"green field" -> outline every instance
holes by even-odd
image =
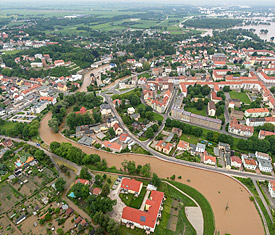
[[[230,91],[230,93],[229,91],[231,99],[238,99],[242,102],[246,104],[250,104],[251,102],[246,93],[242,93],[234,91]]]
[[[199,110],[195,108],[185,108],[186,111],[199,115],[203,116],[207,116],[206,110],[206,106],[204,106],[202,110]]]

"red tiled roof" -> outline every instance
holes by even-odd
[[[157,221],[158,213],[165,193],[153,190],[152,189],[150,197],[151,198],[146,201],[146,205],[150,205],[148,212],[144,211],[143,211],[129,207],[125,207],[123,210],[122,214],[122,218],[139,224],[143,226],[146,226],[154,229]]]
[[[121,187],[121,188],[129,190],[136,192],[139,192],[140,188],[142,184],[142,182],[138,181],[134,180],[136,179],[131,179],[125,178],[122,180]]]
[[[115,150],[119,150],[123,147],[121,145],[117,143],[113,143],[108,141],[104,141],[103,144],[106,148],[115,149]]]
[[[89,180],[83,179],[77,179],[75,182],[75,184],[80,183],[85,185],[89,184]]]
[[[123,133],[121,134],[119,139],[121,140],[119,141],[123,141],[122,142],[126,140],[129,135],[127,133]]]
[[[237,156],[232,156],[231,159],[232,162],[236,162],[240,164],[242,163],[241,158]]]
[[[246,112],[251,113],[259,113],[268,112],[270,111],[266,108],[254,108],[250,109],[247,109]]]
[[[189,143],[182,140],[180,140],[177,147],[184,148],[188,148],[189,144]]]
[[[74,113],[79,114],[84,114],[88,111],[87,110],[85,107],[81,107],[80,111]]]

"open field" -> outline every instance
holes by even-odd
[[[97,150],[71,142],[59,134],[54,133],[48,126],[48,121],[51,117],[50,113],[45,116],[41,123],[40,130],[40,137],[49,145],[52,141],[65,142],[70,142],[75,146],[79,147],[85,152],[91,154],[98,154],[107,161],[108,166],[114,166],[121,169],[121,163],[125,160],[129,161],[132,160],[136,162],[136,165],[141,164],[150,163],[152,172],[157,173],[162,178],[170,177],[174,174],[177,176],[182,176],[182,178],[176,180],[196,189],[197,190],[206,197],[213,211],[215,219],[215,229],[222,234],[228,233],[233,234],[264,234],[264,230],[260,216],[254,204],[249,199],[250,194],[235,180],[225,175],[176,164],[160,160],[154,157],[131,154],[114,154]],[[225,212],[226,205],[229,205],[230,209]],[[251,226],[243,226],[243,224],[248,224]]]
[[[242,93],[234,91],[230,91],[230,95],[231,99],[238,99],[242,102],[246,104],[250,104],[251,102],[246,93]]]
[[[206,110],[206,106],[204,106],[202,110],[199,110],[195,108],[185,108],[186,111],[193,113],[198,115],[207,116]]]

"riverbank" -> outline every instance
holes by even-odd
[[[176,177],[181,176],[181,179],[176,180],[194,188],[204,195],[209,202],[213,210],[215,218],[216,231],[219,231],[221,235],[226,233],[235,234],[264,234],[264,229],[259,215],[253,203],[249,200],[250,195],[248,191],[241,185],[230,177],[223,174],[216,173],[209,171],[199,169],[161,160],[150,156],[146,156],[131,154],[116,154],[105,152],[87,147],[68,140],[58,133],[54,133],[48,126],[48,121],[51,117],[51,113],[48,113],[41,122],[40,128],[39,130],[41,138],[48,144],[54,141],[61,142],[68,142],[81,149],[88,154],[98,154],[107,161],[108,165],[117,167],[118,169],[122,168],[121,163],[125,160],[131,160],[136,162],[136,165],[141,164],[150,163],[152,171],[158,174],[162,178],[172,177],[175,173]],[[245,224],[249,224],[249,226],[242,226]]]

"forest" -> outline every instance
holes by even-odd
[[[201,17],[199,18],[191,19],[184,22],[184,25],[188,27],[197,28],[201,28],[220,29],[224,29],[228,28],[233,27],[243,22],[241,21],[243,20],[235,19],[216,18],[209,18]]]

